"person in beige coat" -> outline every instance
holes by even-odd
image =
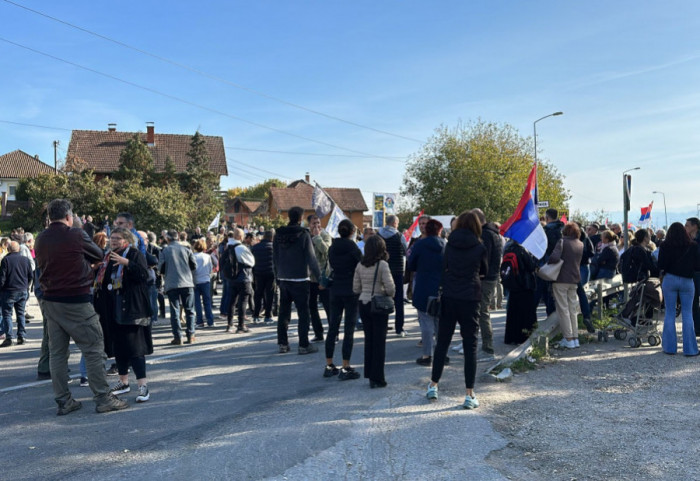
[[[366,241],[362,261],[356,266],[353,282],[353,290],[355,294],[359,294],[359,312],[362,322],[365,339],[364,360],[364,377],[369,379],[371,388],[377,388],[386,387],[384,372],[386,338],[388,322],[388,314],[373,313],[371,307],[371,300],[373,296],[382,295],[393,297],[396,289],[387,261],[388,257],[384,240],[379,236],[372,236]]]

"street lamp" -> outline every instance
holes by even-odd
[[[668,221],[666,205],[665,193],[658,191],[654,191],[651,193],[656,194],[661,194],[663,197],[664,202],[665,220],[666,226],[665,224],[665,229],[668,229]]]
[[[534,157],[536,168],[535,197],[534,201],[536,206],[538,204],[539,200],[538,186],[537,181],[538,177],[537,154],[537,139],[536,124],[540,121],[550,117],[563,115],[563,112],[559,111],[545,116],[540,118],[533,122],[534,140]]]
[[[624,249],[627,250],[628,246],[628,241],[629,237],[628,232],[628,213],[629,205],[631,202],[631,188],[629,193],[630,195],[628,200],[627,176],[626,174],[631,171],[640,170],[640,167],[634,167],[636,168],[629,169],[623,172],[623,202],[624,222],[623,229],[624,245]],[[623,290],[624,296],[624,301],[627,302],[629,298],[628,286],[625,282]]]

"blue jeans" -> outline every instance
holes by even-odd
[[[580,275],[581,279],[577,287],[577,295],[578,295],[581,312],[584,319],[591,319],[591,312],[590,305],[584,290],[584,286],[589,282],[590,273],[590,269],[588,265],[581,265],[580,268]]]
[[[170,305],[170,314],[171,326],[174,337],[178,339],[182,337],[182,329],[180,323],[180,311],[181,305],[185,309],[186,317],[186,333],[188,338],[195,334],[194,294],[194,288],[181,288],[173,289],[167,292]]]
[[[230,281],[222,277],[222,293],[220,307],[220,314],[225,317],[228,313],[228,308],[230,303],[231,291]]]
[[[25,324],[25,307],[28,295],[25,289],[20,291],[6,291],[0,292],[0,305],[2,312],[2,323],[0,329],[0,333],[6,334],[7,338],[11,339],[13,334],[12,315],[13,308],[15,312],[17,323],[17,333],[18,337],[26,337]]]
[[[195,299],[196,321],[197,325],[203,325],[202,301],[204,305],[204,313],[206,317],[208,326],[212,326],[214,322],[214,319],[212,311],[211,288],[211,282],[206,282],[195,285]]]
[[[158,291],[154,283],[148,286],[149,296],[151,306],[152,310],[151,323],[156,322],[158,318]]]
[[[684,278],[670,274],[666,274],[663,279],[662,288],[665,306],[665,314],[663,331],[662,336],[662,348],[665,353],[674,354],[677,352],[677,336],[675,319],[677,298],[680,297],[681,304],[682,322],[683,354],[693,356],[698,354],[698,347],[695,335],[692,313],[692,305],[694,293],[694,286],[692,278]]]

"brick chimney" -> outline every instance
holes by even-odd
[[[109,123],[108,126],[108,131],[113,132],[117,131],[116,130],[117,124],[115,123]]]
[[[308,183],[310,183],[310,174],[311,173],[307,172],[305,174],[305,181]]]
[[[154,122],[146,122],[147,130],[146,136],[147,144],[147,145],[151,147],[155,145],[154,124]]]

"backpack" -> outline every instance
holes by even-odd
[[[520,268],[518,258],[515,252],[508,252],[504,254],[500,268],[500,275],[502,284],[504,288],[509,289],[517,288],[519,286]]]
[[[224,251],[220,261],[219,268],[221,274],[224,278],[228,280],[232,280],[237,278],[240,270],[240,268],[235,252],[235,246],[227,246]]]
[[[620,271],[624,283],[636,283],[639,279],[641,266],[639,266],[632,255],[632,250],[637,248],[636,246],[632,246],[623,252],[620,258]]]

